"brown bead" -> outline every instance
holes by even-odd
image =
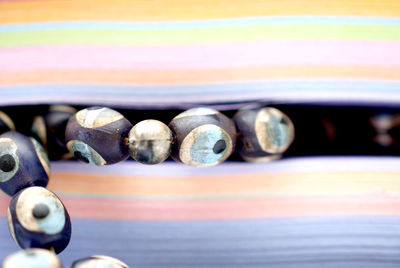
[[[174,141],[171,156],[175,160],[191,166],[200,167],[216,165],[225,160],[230,156],[235,147],[236,139],[236,131],[233,121],[216,110],[209,108],[195,108],[186,111],[178,115],[170,122],[169,126],[174,136]]]
[[[91,107],[80,111],[69,119],[66,130],[66,136],[67,146],[70,152],[74,154],[81,161],[101,166],[116,163],[124,160],[129,157],[128,146],[128,134],[133,125],[124,117],[118,112],[109,108],[95,107]]]
[[[257,109],[243,109],[237,112],[233,118],[237,127],[240,137],[241,143],[238,149],[239,154],[247,161],[265,161],[274,160],[280,158],[282,153],[286,151],[294,139],[294,127],[292,121],[283,113],[277,109],[270,107]]]
[[[159,121],[155,120],[145,120],[138,123],[133,127],[129,133],[129,149],[131,157],[135,159],[135,160],[144,164],[155,164],[160,163],[167,159],[170,154],[172,138],[172,134],[170,129],[163,123]]]

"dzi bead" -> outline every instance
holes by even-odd
[[[294,127],[292,121],[282,112],[274,108],[268,107],[269,108],[253,109],[243,109],[237,112],[233,118],[240,134],[241,143],[238,150],[239,154],[247,161],[266,161],[280,158],[282,153],[288,149],[294,138]]]
[[[39,268],[37,267],[46,268],[62,268],[62,264],[59,258],[53,252],[43,249],[36,248],[32,249],[28,249],[19,251],[10,255],[3,261],[2,268]]]
[[[138,123],[133,127],[129,133],[129,149],[131,157],[137,161],[146,164],[155,164],[160,163],[167,159],[170,153],[171,148],[172,136],[171,130],[163,123],[159,121],[155,120],[145,120]]]
[[[9,195],[13,195],[20,190],[27,187],[35,185],[38,186],[46,186],[49,180],[50,168],[48,157],[43,148],[35,139],[27,137],[16,132],[6,132],[0,136],[0,188]]]
[[[50,159],[70,158],[71,153],[67,157],[68,149],[66,148],[65,135],[65,131],[68,120],[72,116],[77,112],[75,108],[69,106],[63,105],[54,105],[49,107],[47,113],[42,116],[36,116],[33,121],[31,129],[34,136],[48,150]]]
[[[15,126],[13,121],[8,115],[1,111],[0,112],[0,134],[3,133],[10,131],[15,131]]]
[[[207,108],[195,108],[186,111],[178,115],[170,122],[169,126],[173,133],[174,137],[174,141],[171,155],[175,160],[191,166],[200,167],[216,165],[229,157],[235,147],[236,139],[236,131],[233,121],[224,115],[213,109]]]
[[[52,249],[57,253],[63,251],[69,243],[71,234],[71,223],[69,215],[67,211],[62,203],[55,194],[42,187],[35,186],[24,189],[14,196],[10,202],[8,210],[8,223],[11,234],[18,245],[22,248],[39,248]]]
[[[97,256],[93,256],[77,260],[72,264],[71,268],[89,268],[98,267],[117,268],[130,268],[126,264],[119,260],[111,257],[106,256],[96,255]]]
[[[128,147],[128,134],[133,125],[118,112],[109,108],[91,107],[80,111],[69,119],[66,130],[66,136],[67,146],[70,152],[74,154],[78,159],[84,162],[94,164],[98,166],[112,164],[125,160],[129,156]]]

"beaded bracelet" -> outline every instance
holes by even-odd
[[[232,120],[216,110],[209,108],[196,108],[188,110],[176,116],[168,125],[156,120],[145,120],[138,123],[134,126],[118,112],[108,108],[92,107],[80,111],[70,118],[67,125],[65,135],[68,149],[81,161],[101,166],[115,163],[125,160],[129,155],[139,162],[146,164],[155,164],[160,163],[167,159],[169,155],[175,160],[190,166],[201,167],[217,165],[228,158],[235,149],[237,135],[240,142],[237,152],[247,161],[259,161],[279,158],[283,152],[287,150],[294,138],[294,126],[290,119],[280,111],[274,108],[244,109],[238,111]]]
[[[47,131],[57,132],[67,122],[65,132],[66,144],[71,153],[81,161],[98,165],[108,165],[124,160],[130,155],[137,161],[147,164],[154,164],[162,162],[171,154],[172,158],[185,164],[198,167],[215,165],[227,159],[234,150],[238,135],[241,145],[238,151],[245,160],[254,161],[277,158],[288,148],[294,137],[294,127],[289,118],[277,109],[269,108],[240,110],[232,120],[215,110],[208,108],[197,108],[188,110],[175,117],[168,126],[158,120],[147,120],[139,122],[134,126],[118,112],[108,108],[95,107],[84,109],[74,114],[74,110],[64,106],[56,106],[51,108],[46,118],[35,117],[32,129],[38,139],[46,146],[48,139]],[[63,266],[56,255],[67,247],[71,236],[71,221],[65,206],[55,194],[45,188],[48,184],[50,173],[49,159],[42,145],[33,138],[29,138],[15,131],[10,131],[0,135],[0,188],[12,197],[7,214],[8,223],[11,235],[17,244],[26,250],[12,254],[3,261],[3,268],[20,267],[45,267],[58,268]],[[99,267],[129,267],[117,259],[105,256],[94,256],[74,261],[72,268]],[[16,129],[6,114],[0,112],[0,125],[9,130]],[[46,124],[59,127],[45,128]],[[236,128],[240,131],[237,135]]]

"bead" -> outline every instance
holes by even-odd
[[[54,249],[55,253],[59,253],[65,249],[69,242],[71,234],[71,224],[69,215],[63,204],[55,194],[42,187],[35,186],[24,189],[14,196],[10,202],[8,210],[8,225],[13,238],[21,248],[37,248]]]
[[[71,154],[67,155],[68,151],[66,147],[65,136],[65,131],[67,123],[70,117],[74,115],[77,111],[72,107],[64,105],[54,105],[49,107],[49,109],[44,116],[37,116],[34,118],[31,130],[35,138],[40,141],[43,146],[48,149],[49,153],[49,157],[52,159],[69,158]]]
[[[240,134],[241,145],[238,150],[239,154],[247,161],[263,161],[274,160],[280,158],[281,154],[288,149],[294,138],[294,127],[292,121],[282,112],[274,108],[268,107],[269,108],[253,109],[243,109],[237,112],[233,118]]]
[[[44,268],[62,268],[62,264],[59,258],[52,252],[48,250],[36,248],[31,248],[33,249],[28,249],[19,251],[8,256],[4,261],[1,268],[39,268],[37,267]]]
[[[399,146],[399,142],[400,126],[400,114],[396,113],[384,113],[380,113],[373,115],[375,116],[370,117],[369,122],[374,130],[373,142],[377,144],[382,147],[388,148],[392,147],[395,148]]]
[[[209,108],[195,108],[186,111],[178,115],[170,122],[169,126],[174,136],[171,155],[173,159],[188,165],[198,167],[213,166],[227,159],[234,149],[236,141],[236,131],[233,121],[224,115],[213,109]]]
[[[171,130],[163,123],[159,121],[155,120],[145,120],[138,123],[130,130],[129,135],[129,150],[131,157],[135,159],[135,160],[144,164],[155,164],[160,163],[167,159],[170,153],[171,148],[172,136]]]
[[[13,121],[8,115],[1,111],[0,112],[0,134],[3,133],[10,131],[15,131],[15,126]]]
[[[90,257],[84,258],[74,261],[71,267],[72,268],[92,268],[96,267],[119,268],[129,268],[128,265],[117,259],[112,257],[99,255],[95,255]]]
[[[33,185],[40,186],[46,186],[48,182],[50,173],[50,167],[48,158],[43,148],[35,139],[27,137],[17,132],[6,132],[0,136],[0,188],[6,193],[11,196],[18,192],[20,190]]]
[[[133,125],[118,112],[108,108],[92,107],[80,111],[70,118],[67,125],[66,132],[67,149],[76,156],[75,157],[84,162],[94,164],[98,166],[112,164],[125,160],[129,156],[128,145],[128,134]]]

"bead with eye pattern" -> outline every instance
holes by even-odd
[[[78,111],[74,108],[66,105],[51,105],[48,110],[43,116],[39,115],[35,117],[32,124],[31,131],[34,137],[42,144],[44,148],[48,150],[49,158],[52,159],[69,158],[72,156],[66,147],[65,136],[65,131],[67,123],[70,117],[74,115]]]
[[[1,111],[0,112],[0,134],[10,131],[15,131],[15,126],[13,120],[5,113]]]
[[[72,268],[89,268],[98,267],[117,268],[129,268],[128,265],[117,259],[112,257],[100,255],[96,255],[90,257],[84,258],[74,261],[71,267]]]
[[[170,154],[172,138],[172,134],[170,129],[163,123],[157,120],[153,120],[145,120],[138,123],[133,127],[129,133],[129,151],[132,158],[141,163],[146,164],[157,164],[162,162],[166,160]]]
[[[71,233],[71,223],[69,215],[63,204],[55,194],[42,187],[33,186],[23,190],[14,195],[10,202],[8,210],[8,223],[11,234],[16,243],[22,248],[36,248],[53,249],[57,254],[64,250],[70,241]]]
[[[172,151],[171,155],[173,159],[188,165],[197,167],[214,166],[227,159],[231,154],[235,147],[236,139],[236,131],[233,121],[216,110],[209,108],[194,108],[181,113],[172,120],[169,125],[174,137],[174,142],[172,146]]]
[[[2,268],[39,268],[37,267],[44,268],[62,268],[62,264],[59,258],[51,251],[43,249],[37,248],[32,248],[30,249],[21,250],[10,255],[4,260],[2,264]]]
[[[109,108],[101,107],[91,107],[80,111],[69,119],[66,129],[66,140],[69,151],[75,155],[75,157],[84,162],[94,164],[99,166],[117,163],[124,160],[129,157],[128,144],[128,134],[133,125],[124,117],[118,112]]]
[[[38,186],[47,186],[50,174],[50,167],[47,155],[43,148],[35,139],[27,137],[17,132],[6,132],[0,136],[0,188],[10,196],[27,187],[35,185]]]
[[[233,118],[239,133],[241,142],[238,151],[242,158],[248,161],[256,162],[274,160],[280,158],[282,153],[286,151],[294,139],[294,127],[290,118],[279,110],[271,107],[256,109],[243,109],[238,111]]]

